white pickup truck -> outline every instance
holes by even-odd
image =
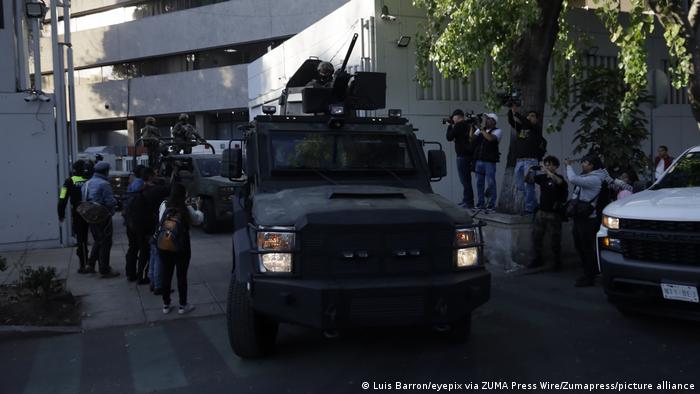
[[[598,261],[603,280],[603,285],[609,300],[623,312],[638,311],[700,320],[700,301],[698,295],[700,284],[700,145],[686,151],[676,159],[663,175],[649,189],[612,203],[604,209],[601,230],[597,233]]]

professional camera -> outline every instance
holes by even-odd
[[[448,124],[452,125],[453,123],[452,118],[444,118],[443,117],[442,122],[443,125]]]
[[[509,93],[507,92],[497,93],[496,96],[499,100],[502,106],[509,107],[514,105],[519,107],[522,106],[522,100],[521,93],[519,89],[512,89]]]
[[[478,125],[482,123],[482,120],[483,114],[481,113],[476,114],[472,112],[465,114],[465,122],[470,123],[476,124]]]

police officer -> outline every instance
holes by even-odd
[[[94,272],[94,268],[87,268],[88,248],[87,242],[89,225],[76,211],[77,207],[81,201],[81,187],[86,182],[85,173],[85,162],[80,160],[73,163],[72,170],[72,177],[66,178],[60,191],[58,206],[58,216],[60,221],[63,222],[65,218],[65,211],[69,199],[71,206],[72,232],[77,241],[77,254],[79,258],[79,266],[78,273],[82,274]]]
[[[157,165],[157,159],[160,146],[160,139],[161,137],[159,129],[155,126],[156,122],[155,118],[151,117],[147,117],[145,121],[146,126],[140,129],[139,137],[142,141],[148,152],[148,165],[150,169],[155,169]]]
[[[179,115],[178,121],[172,129],[173,141],[175,146],[176,152],[183,151],[183,153],[188,154],[192,152],[192,146],[196,144],[195,142],[203,141],[203,138],[199,135],[194,127],[189,122],[189,116],[185,112]]]
[[[318,64],[317,68],[318,76],[306,85],[308,87],[331,87],[333,79],[334,69],[333,65],[330,62],[324,61]]]

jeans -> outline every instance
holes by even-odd
[[[95,241],[95,244],[88,260],[88,266],[94,267],[95,261],[99,261],[99,272],[103,274],[109,273],[111,271],[110,264],[110,253],[112,244],[113,226],[111,216],[106,222],[97,224],[90,224],[90,230]]]
[[[187,274],[190,257],[189,253],[161,251],[159,250],[162,268],[161,275],[163,292],[162,297],[164,305],[170,305],[171,301],[171,295],[170,293],[173,273],[177,271],[177,284],[179,299],[179,303],[182,307],[187,304]]]
[[[537,203],[535,191],[535,185],[524,181],[530,167],[538,165],[538,160],[534,159],[517,159],[514,172],[515,172],[515,180],[517,189],[524,194],[525,200],[525,212],[533,212],[537,206]]]
[[[533,244],[535,255],[534,260],[539,263],[543,262],[543,246],[545,235],[550,236],[552,252],[554,256],[554,265],[559,267],[561,260],[561,233],[562,223],[561,214],[554,212],[548,212],[539,210],[536,215],[533,230]]]
[[[126,265],[125,269],[127,277],[138,279],[144,279],[144,272],[146,265],[149,260],[150,254],[149,239],[152,237],[142,229],[134,228],[127,226],[128,248],[126,255]]]
[[[591,279],[595,277],[598,273],[596,250],[596,234],[598,230],[600,222],[599,218],[582,218],[580,219],[574,218],[573,223],[573,236],[576,250],[581,259],[581,265],[583,270],[584,276]]]
[[[467,157],[457,157],[457,168],[460,181],[463,187],[463,195],[461,203],[462,203],[469,207],[474,207],[474,199],[472,186],[471,173],[471,159]]]
[[[151,237],[149,240],[150,252],[148,267],[148,277],[150,278],[152,287],[154,289],[162,289],[161,265],[160,257],[155,238]]]
[[[487,207],[495,207],[497,199],[496,172],[496,162],[488,162],[477,160],[476,162],[475,171],[477,175],[477,206],[483,206],[485,202],[485,193],[484,186],[486,182],[486,191],[489,195],[489,201]]]

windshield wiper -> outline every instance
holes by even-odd
[[[406,184],[395,172],[388,168],[382,166],[378,166],[377,165],[373,166],[368,166],[364,168],[371,169],[380,169],[388,173],[398,181],[405,188],[409,187]]]

